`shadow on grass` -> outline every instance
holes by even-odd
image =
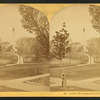
[[[50,87],[50,91],[54,92],[52,91],[56,92],[55,91],[59,92],[64,91],[96,91],[94,90],[83,88],[72,86],[68,86],[65,88],[60,87],[62,86],[57,86],[55,87]]]

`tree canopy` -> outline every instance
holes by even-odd
[[[83,45],[81,43],[77,42],[74,42],[70,44],[71,49],[71,53],[80,52],[84,51],[83,50]]]
[[[92,56],[100,54],[100,38],[93,38],[87,41],[87,47],[90,55]]]
[[[12,48],[12,46],[10,42],[1,42],[0,44],[1,52],[6,52],[4,53],[8,52],[11,52]]]
[[[89,8],[90,15],[92,16],[92,20],[91,21],[93,28],[97,30],[97,32],[99,32],[100,34],[100,7],[95,5],[90,5]]]
[[[36,43],[36,39],[34,38],[28,37],[24,37],[22,38],[21,38],[16,41],[16,45],[17,53],[20,55],[26,55],[29,54],[27,55],[33,54],[33,47]]]
[[[38,10],[34,8],[28,6],[20,5],[19,8],[20,16],[21,14],[22,18],[21,22],[24,29],[25,29],[30,33],[36,34],[36,38],[38,42],[37,43],[38,48],[41,53],[39,53],[40,58],[44,58],[48,60],[49,58],[49,23],[45,15]]]
[[[58,59],[62,60],[62,58],[65,58],[65,54],[71,51],[71,49],[69,45],[69,34],[65,28],[66,28],[65,22],[64,24],[63,22],[63,26],[61,30],[59,31],[54,32],[57,34],[55,36],[54,34],[52,41],[51,41],[53,46],[52,50],[53,56],[54,56]]]

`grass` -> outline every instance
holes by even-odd
[[[9,59],[0,59],[0,66],[5,65],[10,63],[12,61]]]
[[[96,77],[100,77],[100,64],[92,64],[90,65],[86,65],[73,68],[69,67],[70,68],[65,68],[64,71],[66,74],[67,79],[74,80],[82,80]],[[54,69],[50,71],[51,77],[56,77],[60,78],[61,76],[61,69]]]
[[[95,91],[93,90],[88,89],[77,87],[73,86],[69,86],[63,89],[61,86],[57,86],[55,87],[50,87],[50,91],[56,92],[57,90],[57,92],[66,91]]]
[[[100,80],[96,80],[98,81],[93,81],[95,82],[93,83],[100,84]]]
[[[76,59],[72,59],[70,60],[66,59],[62,61],[59,61],[57,60],[50,63],[50,68],[58,68],[62,66],[64,64],[65,67],[68,67],[77,65],[82,64],[86,64],[87,62],[87,60]]]
[[[30,84],[34,84],[34,81],[37,85],[38,84],[46,86],[50,86],[50,80],[49,82],[50,78],[51,77],[42,77],[44,78],[40,78],[32,80],[25,81],[25,83]]]
[[[20,78],[28,77],[38,75],[45,73],[48,73],[49,71],[48,64],[44,64],[46,63],[42,64],[23,64],[8,66],[0,67],[0,79],[3,80],[15,79]],[[36,68],[36,72],[35,74],[35,70]]]
[[[23,90],[21,90],[13,88],[2,86],[0,86],[0,92],[26,92]]]

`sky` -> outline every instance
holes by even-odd
[[[6,5],[8,6],[4,6],[0,7],[0,37],[2,41],[13,42],[14,42],[14,38],[16,40],[22,37],[33,37],[36,35],[28,33],[22,26],[21,20],[22,18],[20,14],[18,9],[18,5]],[[15,28],[15,36],[13,36],[13,28]]]
[[[19,13],[18,6],[17,4],[12,4],[14,5],[8,4],[0,4],[0,37],[2,40],[3,41],[11,42],[15,41],[13,40],[16,39],[16,40],[22,37],[29,37],[29,36],[31,37],[34,36],[32,37],[36,36],[34,34],[30,34],[23,28],[21,23],[20,22],[21,18],[22,18]],[[43,13],[48,19],[48,21],[50,21],[52,16],[54,15],[54,13],[67,6],[74,5],[72,4],[66,4],[68,5],[64,4],[59,4],[61,5],[57,4],[53,5],[54,4],[23,4],[29,6],[30,6],[37,9]],[[13,38],[14,36],[12,35],[13,33],[13,28],[15,28],[15,33],[15,38],[14,38]]]
[[[40,11],[45,15],[46,15],[49,21],[50,21],[53,15],[60,10],[66,7],[68,7],[74,5],[79,5],[77,4],[58,4],[60,3],[56,4],[52,4],[44,3],[40,3],[34,4],[36,3],[31,4],[33,3],[25,3],[27,4],[24,3],[23,5],[31,6],[32,7],[39,10]],[[12,5],[10,4],[5,4],[1,3],[0,5],[1,7],[7,5]],[[22,5],[20,3],[17,5]],[[12,4],[15,5],[17,4]],[[97,5],[97,4],[96,3],[96,5]]]
[[[71,38],[73,42],[79,42],[84,43],[89,39],[93,38],[94,37],[100,37],[100,33],[96,32],[96,31],[92,26],[91,21],[92,17],[90,15],[88,10],[89,6],[90,5],[84,4],[80,4],[82,5],[75,5],[68,7],[65,8],[56,13],[52,18],[50,24],[50,39],[51,41],[52,37],[55,33],[55,31],[59,31],[62,27],[62,23],[65,22],[66,24],[66,28],[67,30],[70,34],[70,38]],[[85,34],[83,34],[83,28],[85,28]]]
[[[96,30],[92,28],[92,25],[90,21],[91,19],[91,17],[88,11],[88,9],[89,5],[87,4],[25,4],[31,6],[39,10],[45,14],[50,22],[50,40],[55,33],[55,31],[56,31],[61,29],[63,21],[64,22],[66,22],[66,28],[70,34],[70,36],[73,41],[84,42],[84,40],[87,40],[93,37],[98,37],[100,36],[98,32],[96,32]],[[21,22],[20,24],[21,17],[18,10],[18,6],[16,4],[12,5],[10,4],[3,6],[3,3],[2,6],[0,4],[0,36],[4,42],[5,41],[13,42],[13,34],[12,36],[13,31],[12,31],[14,26],[15,30],[15,35],[16,39],[23,37],[33,37],[36,35],[28,33],[22,26]],[[83,39],[83,36],[83,28],[85,28],[85,35]]]

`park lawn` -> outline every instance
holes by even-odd
[[[33,84],[34,86],[34,83],[45,86],[50,86],[50,77],[44,77],[42,78],[41,78],[30,80],[24,82],[28,84]]]
[[[57,60],[50,63],[50,68],[58,68],[63,66],[64,64],[64,67],[68,67],[77,65],[82,64],[86,64],[87,62],[87,60],[84,60],[84,61],[80,59],[71,59],[71,61],[70,61],[67,59],[63,60],[65,61],[57,61]]]
[[[10,63],[10,59],[0,59],[0,66],[5,65]]]
[[[64,71],[66,74],[66,78],[72,80],[82,80],[96,77],[100,77],[100,64],[93,64],[89,65],[86,65],[80,66],[73,68],[75,67],[70,68],[72,67],[65,68]],[[58,68],[54,69],[52,68],[50,71],[51,77],[56,77],[60,78],[61,76],[61,69],[56,69]]]
[[[49,71],[49,69],[48,64],[44,63],[45,64],[20,64],[8,66],[0,67],[0,79],[3,80],[15,79],[20,78],[28,77],[42,74],[50,72]],[[35,74],[35,70],[36,68],[36,72]]]
[[[83,88],[73,86],[69,86],[65,88],[62,88],[61,86],[58,86],[54,87],[50,87],[50,91],[52,92],[56,92],[57,90],[57,92],[66,91],[94,91],[94,90]]]
[[[0,92],[28,92],[23,90],[12,88],[4,86],[0,86]]]

